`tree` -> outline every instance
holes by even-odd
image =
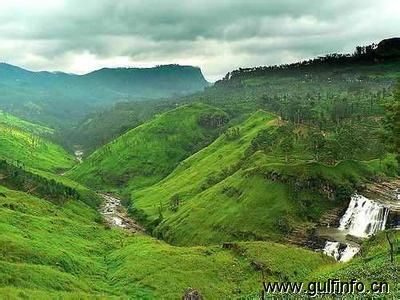
[[[178,211],[180,204],[181,201],[180,198],[179,194],[174,194],[170,199],[170,209],[173,213],[174,212]]]
[[[282,140],[280,144],[280,147],[282,151],[285,155],[285,161],[288,162],[289,158],[289,153],[293,150],[294,146],[294,140],[293,135],[286,135]]]
[[[279,144],[280,150],[284,153],[285,157],[285,161],[288,162],[290,152],[293,150],[294,146],[294,142],[293,125],[289,123],[285,125],[280,127],[277,132],[282,139],[281,140]]]
[[[320,155],[324,147],[326,142],[325,137],[320,131],[316,130],[312,130],[309,136],[309,146],[314,155],[314,159],[317,161],[319,161]]]
[[[386,137],[385,137],[390,150],[394,152],[397,156],[397,159],[400,163],[400,80],[396,86],[394,92],[392,101],[391,101],[385,105],[386,110],[385,127],[387,131]]]
[[[347,123],[349,124],[343,124],[337,127],[334,137],[337,143],[338,148],[337,149],[338,153],[335,153],[334,157],[341,159],[353,159],[357,153],[359,151],[364,148],[365,142],[359,128],[355,128],[354,124]]]
[[[391,264],[394,264],[395,249],[396,239],[395,241],[395,236],[393,231],[386,231],[385,235],[389,245],[389,252],[390,260]]]

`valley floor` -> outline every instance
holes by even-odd
[[[240,243],[232,249],[224,249],[220,246],[178,248],[139,233],[133,234],[96,223],[99,218],[96,212],[82,203],[73,201],[61,207],[44,200],[19,192],[0,187],[0,251],[0,279],[1,293],[4,297],[17,298],[25,297],[41,299],[60,297],[72,298],[113,297],[124,297],[146,299],[179,299],[189,287],[197,290],[208,299],[216,299],[236,297],[245,294],[258,293],[261,289],[262,276],[255,266],[265,263],[272,273],[266,276],[271,279],[283,276],[290,278],[310,275],[320,265],[333,263],[330,259],[309,251],[271,243]],[[259,257],[260,250],[264,257]],[[295,265],[297,272],[293,273]]]

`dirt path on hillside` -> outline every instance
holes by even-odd
[[[112,195],[108,194],[99,194],[104,200],[104,202],[100,209],[100,212],[104,217],[107,223],[112,227],[117,227],[122,228],[130,232],[134,233],[141,232],[145,232],[144,228],[142,227],[129,217],[127,213],[125,208],[121,205],[121,200]]]

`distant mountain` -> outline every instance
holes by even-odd
[[[151,68],[105,68],[83,75],[70,74],[59,72],[34,72],[1,62],[0,67],[0,108],[34,121],[38,121],[53,125],[70,124],[81,118],[96,107],[107,106],[121,101],[146,100],[185,95],[202,90],[209,85],[199,68],[190,66],[170,65],[159,66]]]

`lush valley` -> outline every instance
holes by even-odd
[[[201,102],[217,107],[229,114],[232,125],[242,122],[250,115],[259,109],[272,112],[296,125],[310,125],[323,131],[334,130],[343,126],[354,126],[363,125],[356,129],[365,135],[371,128],[375,131],[380,128],[378,122],[384,113],[384,104],[391,99],[394,84],[399,76],[400,60],[396,57],[377,57],[369,55],[346,55],[332,54],[313,60],[301,62],[297,64],[236,70],[229,73],[224,78],[202,92],[183,97],[142,103],[138,106],[134,103],[122,103],[101,114],[94,114],[80,123],[79,129],[70,135],[71,142],[81,143],[89,150],[111,141],[116,135],[121,134],[148,120],[157,113],[163,112],[171,109],[178,105]],[[111,125],[105,127],[104,122]]]
[[[227,114],[216,108],[201,104],[196,104],[188,106],[182,106],[156,117],[152,120],[131,130],[108,144],[95,151],[84,163],[77,166],[66,175],[96,189],[103,190],[126,187],[130,190],[155,183],[170,173],[179,162],[200,149],[212,141],[228,121]]]
[[[103,69],[83,76],[46,72],[34,73],[6,65],[1,66],[0,73],[4,79],[0,91],[8,102],[1,102],[6,112],[0,112],[0,295],[5,298],[64,299],[120,298],[141,299],[192,299],[259,298],[264,282],[281,281],[325,281],[332,278],[390,282],[393,297],[399,297],[399,232],[391,228],[382,232],[374,232],[367,240],[347,234],[361,249],[350,262],[337,262],[323,251],[327,238],[317,235],[321,226],[334,228],[346,211],[353,194],[367,190],[367,186],[382,183],[393,194],[399,174],[400,85],[396,86],[400,68],[399,56],[387,40],[376,46],[358,48],[353,55],[330,55],[296,64],[235,70],[204,91],[186,95],[208,86],[200,70],[192,67],[166,66],[149,69]],[[145,232],[128,230],[120,220],[107,217],[107,201],[102,193],[122,198],[116,209],[145,228]],[[56,142],[68,149],[83,149],[88,153],[81,162]],[[101,112],[92,111],[93,105],[110,104],[125,101]],[[36,124],[9,113],[40,121]],[[41,101],[34,100],[48,88]],[[399,212],[391,222],[397,226]],[[87,102],[82,106],[78,102],[87,96]],[[92,113],[79,122],[85,111]],[[69,113],[72,119],[62,119]]]
[[[270,273],[265,279],[272,280],[282,277],[299,280],[304,278],[320,266],[332,264],[332,260],[307,250],[265,242],[239,244],[233,249],[222,249],[218,246],[185,248],[175,247],[141,234],[129,235],[120,230],[110,229],[99,223],[97,212],[79,201],[69,201],[61,207],[50,202],[19,192],[0,187],[0,212],[1,216],[0,253],[0,292],[5,297],[31,297],[44,299],[57,297],[78,298],[107,297],[114,298],[125,297],[146,299],[159,298],[179,298],[190,288],[198,290],[207,298],[237,297],[248,294],[257,295],[261,289],[262,274],[253,264],[267,265]],[[293,257],[290,261],[285,260],[287,256]],[[298,270],[295,274],[294,267]]]

